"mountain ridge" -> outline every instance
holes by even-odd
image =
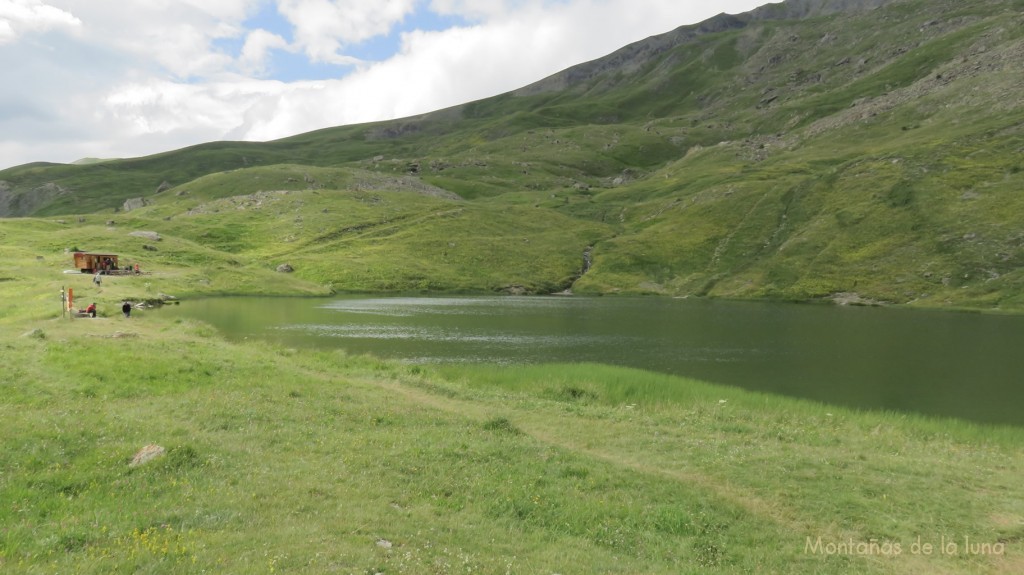
[[[505,244],[486,244],[492,253],[521,242],[502,218],[513,209],[523,226],[531,216],[579,231],[550,246],[559,263],[544,271],[516,264],[523,273],[511,279],[471,256],[452,278],[443,255],[417,271],[395,263],[381,263],[381,281],[343,279],[309,253],[303,261],[308,279],[348,289],[414,289],[420,285],[492,290],[517,285],[531,293],[571,287],[578,292],[818,299],[846,293],[845,300],[1008,308],[1024,307],[1024,239],[1014,223],[1024,211],[1019,195],[1024,147],[1024,20],[1021,0],[792,0],[739,15],[723,15],[638,42],[505,94],[399,120],[329,128],[266,143],[214,142],[147,157],[80,166],[31,165],[0,171],[0,215],[47,215],[120,212],[129,198],[147,198],[155,205],[131,212],[133,217],[179,218],[188,201],[248,195],[274,189],[325,193],[365,179],[361,172],[411,177],[460,197],[461,212],[481,219],[478,227],[508,230]],[[415,243],[443,245],[440,219],[411,217],[405,258],[422,258]],[[317,221],[325,228],[356,229],[369,223]],[[218,173],[216,187],[189,183]],[[265,171],[275,165],[290,166],[287,178]],[[594,260],[579,274],[583,252]],[[342,248],[366,255],[369,245]],[[489,279],[474,282],[474,266]],[[323,196],[305,200],[332,207]],[[430,283],[431,272],[448,280]]]

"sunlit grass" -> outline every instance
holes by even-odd
[[[1019,430],[897,414],[867,413],[748,392],[638,370],[592,365],[422,367],[330,352],[295,350],[257,342],[230,344],[207,325],[140,310],[127,320],[118,313],[121,299],[152,293],[192,294],[191,271],[110,279],[97,291],[86,276],[61,274],[66,256],[34,248],[44,243],[29,220],[3,226],[22,234],[26,248],[5,247],[0,296],[20,304],[4,308],[0,345],[5,363],[0,402],[5,434],[0,461],[0,564],[6,572],[267,572],[694,573],[712,569],[728,572],[904,572],[917,569],[1011,574],[1016,544],[1004,556],[868,558],[808,555],[805,538],[906,541],[966,534],[982,542],[1018,542],[1024,528],[1018,483],[1023,439]],[[101,304],[96,320],[60,318],[59,295],[62,284]],[[140,467],[129,466],[134,454],[150,443],[166,448],[164,456]],[[238,272],[227,267],[208,271],[213,284]]]

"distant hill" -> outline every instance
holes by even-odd
[[[365,244],[333,243],[332,253],[373,260],[380,280],[352,277],[318,264],[315,237],[341,239],[348,229],[368,230],[371,222],[317,217],[318,232],[274,247],[274,257],[305,254],[311,279],[343,288],[501,289],[514,285],[533,292],[571,287],[577,293],[642,293],[890,302],[1017,309],[1024,306],[1024,195],[1024,0],[792,0],[735,16],[723,15],[633,44],[510,93],[411,118],[326,129],[266,143],[215,142],[142,158],[76,165],[32,164],[0,171],[0,216],[46,216],[119,213],[186,238],[185,213],[202,214],[207,239],[271,225],[248,211],[244,222],[224,215],[223,201],[291,190],[323,213],[332,214],[332,193],[388,193],[389,202],[414,201],[424,212],[388,220],[389,233]],[[526,235],[513,242],[517,225],[544,236],[530,221],[556,226],[565,234],[550,247],[560,264],[522,269],[517,280],[473,277],[493,259],[539,258],[544,246]],[[487,251],[455,265],[444,256],[448,231]],[[477,231],[423,215],[444,206],[476,218]],[[252,246],[208,243],[241,255],[268,252],[254,240]],[[436,244],[439,251],[416,270],[417,245]],[[381,243],[403,247],[401,264],[376,249]],[[499,242],[483,242],[489,227],[501,230]],[[530,255],[498,253],[519,250],[530,241]]]

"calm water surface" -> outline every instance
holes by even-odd
[[[504,364],[551,362],[603,362],[675,374],[756,390],[863,408],[911,411],[996,423],[1024,424],[1024,317],[896,309],[655,298],[593,298],[553,297],[345,297],[328,299],[226,298],[190,301],[164,311],[207,320],[233,338],[256,337],[278,340],[293,346],[332,347],[418,363],[481,362]]]

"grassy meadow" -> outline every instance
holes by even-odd
[[[184,238],[164,237],[157,252],[136,251],[130,218],[113,226],[29,220],[0,220],[0,298],[0,340],[4,361],[0,407],[4,436],[0,459],[0,570],[6,573],[859,573],[1018,573],[1024,565],[1024,430],[889,413],[870,413],[758,394],[649,372],[596,365],[493,366],[414,366],[333,352],[290,349],[261,342],[228,343],[208,324],[162,317],[159,310],[140,310],[121,318],[120,301],[224,293],[326,294],[324,286],[271,270],[261,257],[198,248]],[[86,274],[64,274],[69,225],[80,238],[107,238],[120,254],[143,261],[144,276],[108,277],[97,290]],[[61,286],[73,287],[79,302],[98,301],[98,319],[60,318]],[[167,449],[163,457],[131,467],[133,455],[150,443]]]

